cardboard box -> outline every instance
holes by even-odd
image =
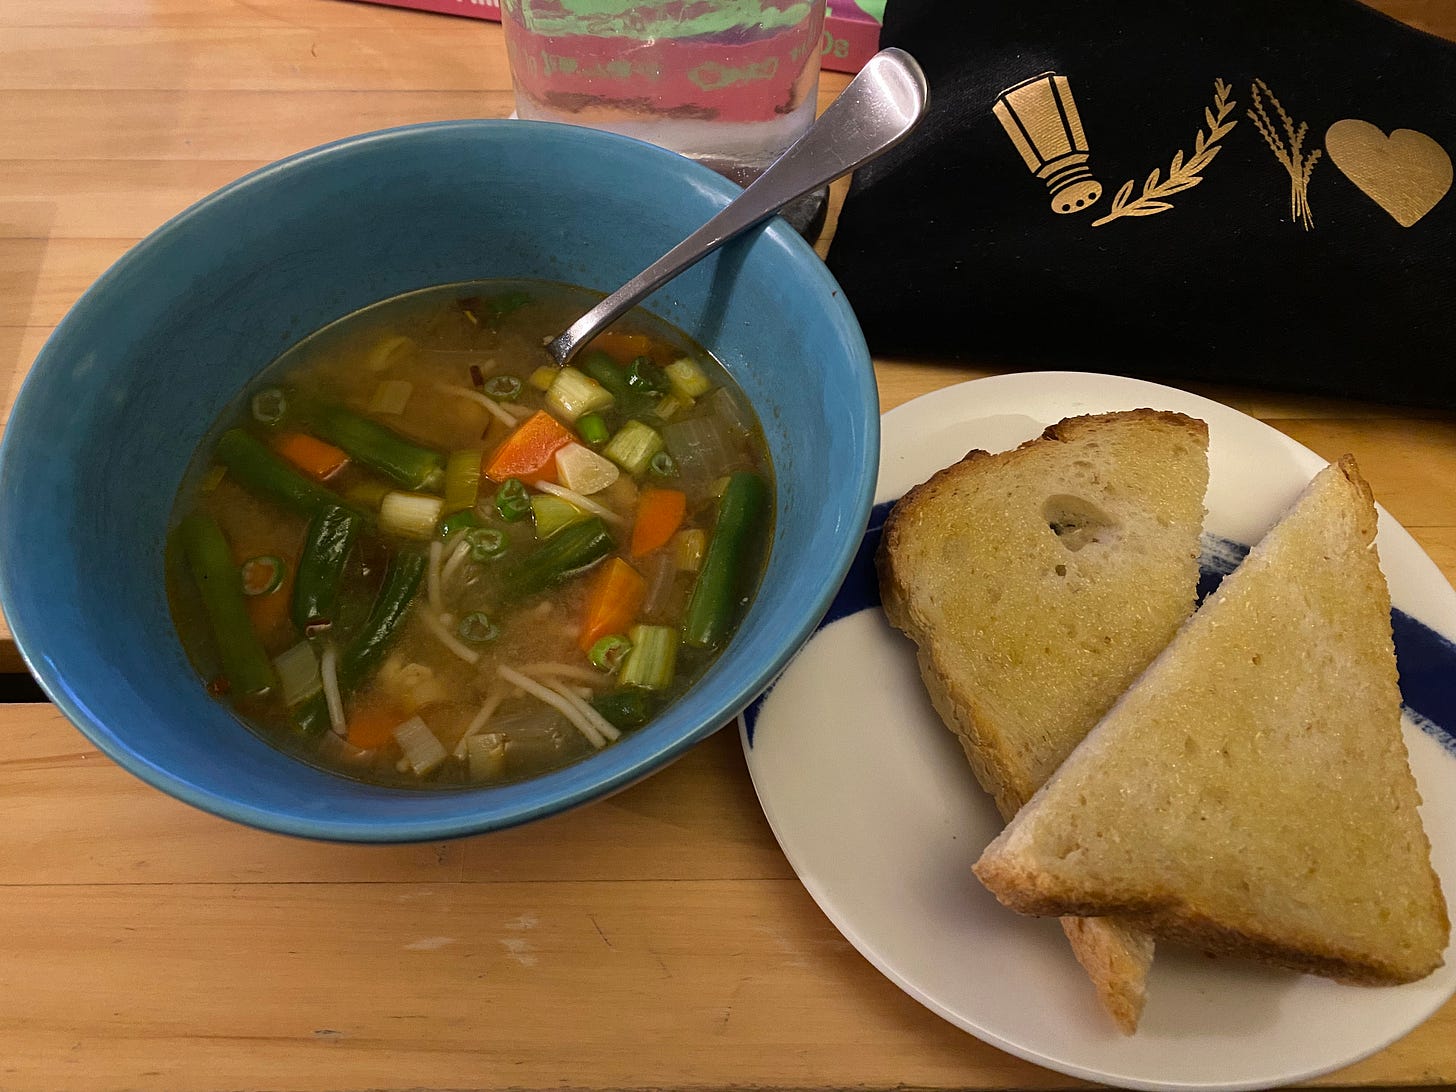
[[[822,67],[827,70],[854,73],[877,51],[886,0],[828,0],[821,58]],[[501,18],[500,0],[360,0],[368,2],[499,22]]]

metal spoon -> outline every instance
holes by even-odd
[[[737,198],[652,265],[596,305],[546,346],[557,363],[565,366],[585,344],[651,292],[734,237],[766,219],[793,200],[819,188],[866,163],[898,144],[918,124],[927,104],[928,90],[924,74],[911,55],[892,47],[876,54],[797,142],[787,150]]]

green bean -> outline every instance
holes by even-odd
[[[732,633],[746,604],[752,581],[756,574],[768,522],[769,492],[766,481],[759,474],[744,471],[731,475],[720,501],[718,516],[685,616],[684,639],[691,645],[702,648],[719,648]]]
[[[232,429],[223,433],[216,446],[214,456],[244,488],[302,514],[310,516],[328,506],[348,506],[337,494],[311,481],[296,471],[291,464],[243,429]]]
[[[387,567],[381,588],[377,595],[368,618],[359,632],[339,654],[336,673],[341,695],[357,688],[376,670],[392,643],[417,592],[426,564],[425,556],[416,552],[394,555]],[[320,692],[301,705],[295,715],[298,729],[306,735],[315,735],[327,729],[330,723],[326,700]]]
[[[216,641],[224,675],[232,693],[248,696],[264,693],[277,685],[271,662],[252,624],[244,599],[240,575],[223,532],[210,516],[195,512],[183,520],[177,530],[189,570],[199,590]]]
[[[586,353],[577,363],[577,367],[609,391],[614,397],[617,410],[628,417],[649,413],[659,400],[655,392],[636,388],[629,379],[629,372],[604,352],[597,350]]]
[[[292,616],[295,626],[306,635],[315,630],[327,628],[334,622],[346,561],[362,527],[362,518],[344,508],[328,507],[317,512],[310,522],[296,575],[292,603]]]
[[[336,404],[295,396],[295,402],[310,431],[319,437],[341,448],[360,463],[383,474],[409,489],[416,491],[438,486],[444,475],[445,457],[442,453],[422,447],[384,426]]]
[[[510,598],[519,598],[539,592],[592,566],[607,556],[615,547],[615,543],[602,518],[594,516],[580,522],[569,525],[556,533],[536,550],[513,565],[503,576],[504,594]]]

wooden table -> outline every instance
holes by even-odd
[[[196,812],[142,785],[103,758],[47,704],[0,705],[0,1089],[337,1089],[486,1087],[1061,1088],[1079,1083],[1006,1056],[935,1017],[873,970],[828,923],[795,878],[761,817],[734,734],[721,732],[649,782],[577,813],[493,837],[400,848],[332,847],[261,834]],[[333,0],[14,0],[0,6],[0,392],[0,421],[43,340],[81,291],[132,243],[200,196],[264,162],[339,136],[403,122],[507,114],[513,105],[498,26]],[[1203,389],[1330,457],[1353,450],[1381,499],[1450,576],[1456,575],[1456,418],[1372,405]],[[1456,1085],[1456,1003],[1382,1053],[1317,1083],[1340,1086]],[[974,367],[877,361],[883,407],[988,371]],[[1449,0],[1387,0],[1380,6],[1424,28],[1456,38],[1456,5]],[[7,632],[0,630],[0,670],[21,667]],[[826,75],[826,99],[846,81]]]

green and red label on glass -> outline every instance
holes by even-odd
[[[504,0],[503,11],[518,89],[544,108],[587,115],[599,111],[720,122],[759,122],[796,112],[813,93],[822,38],[823,5],[803,0],[674,0],[664,3],[623,0]]]

